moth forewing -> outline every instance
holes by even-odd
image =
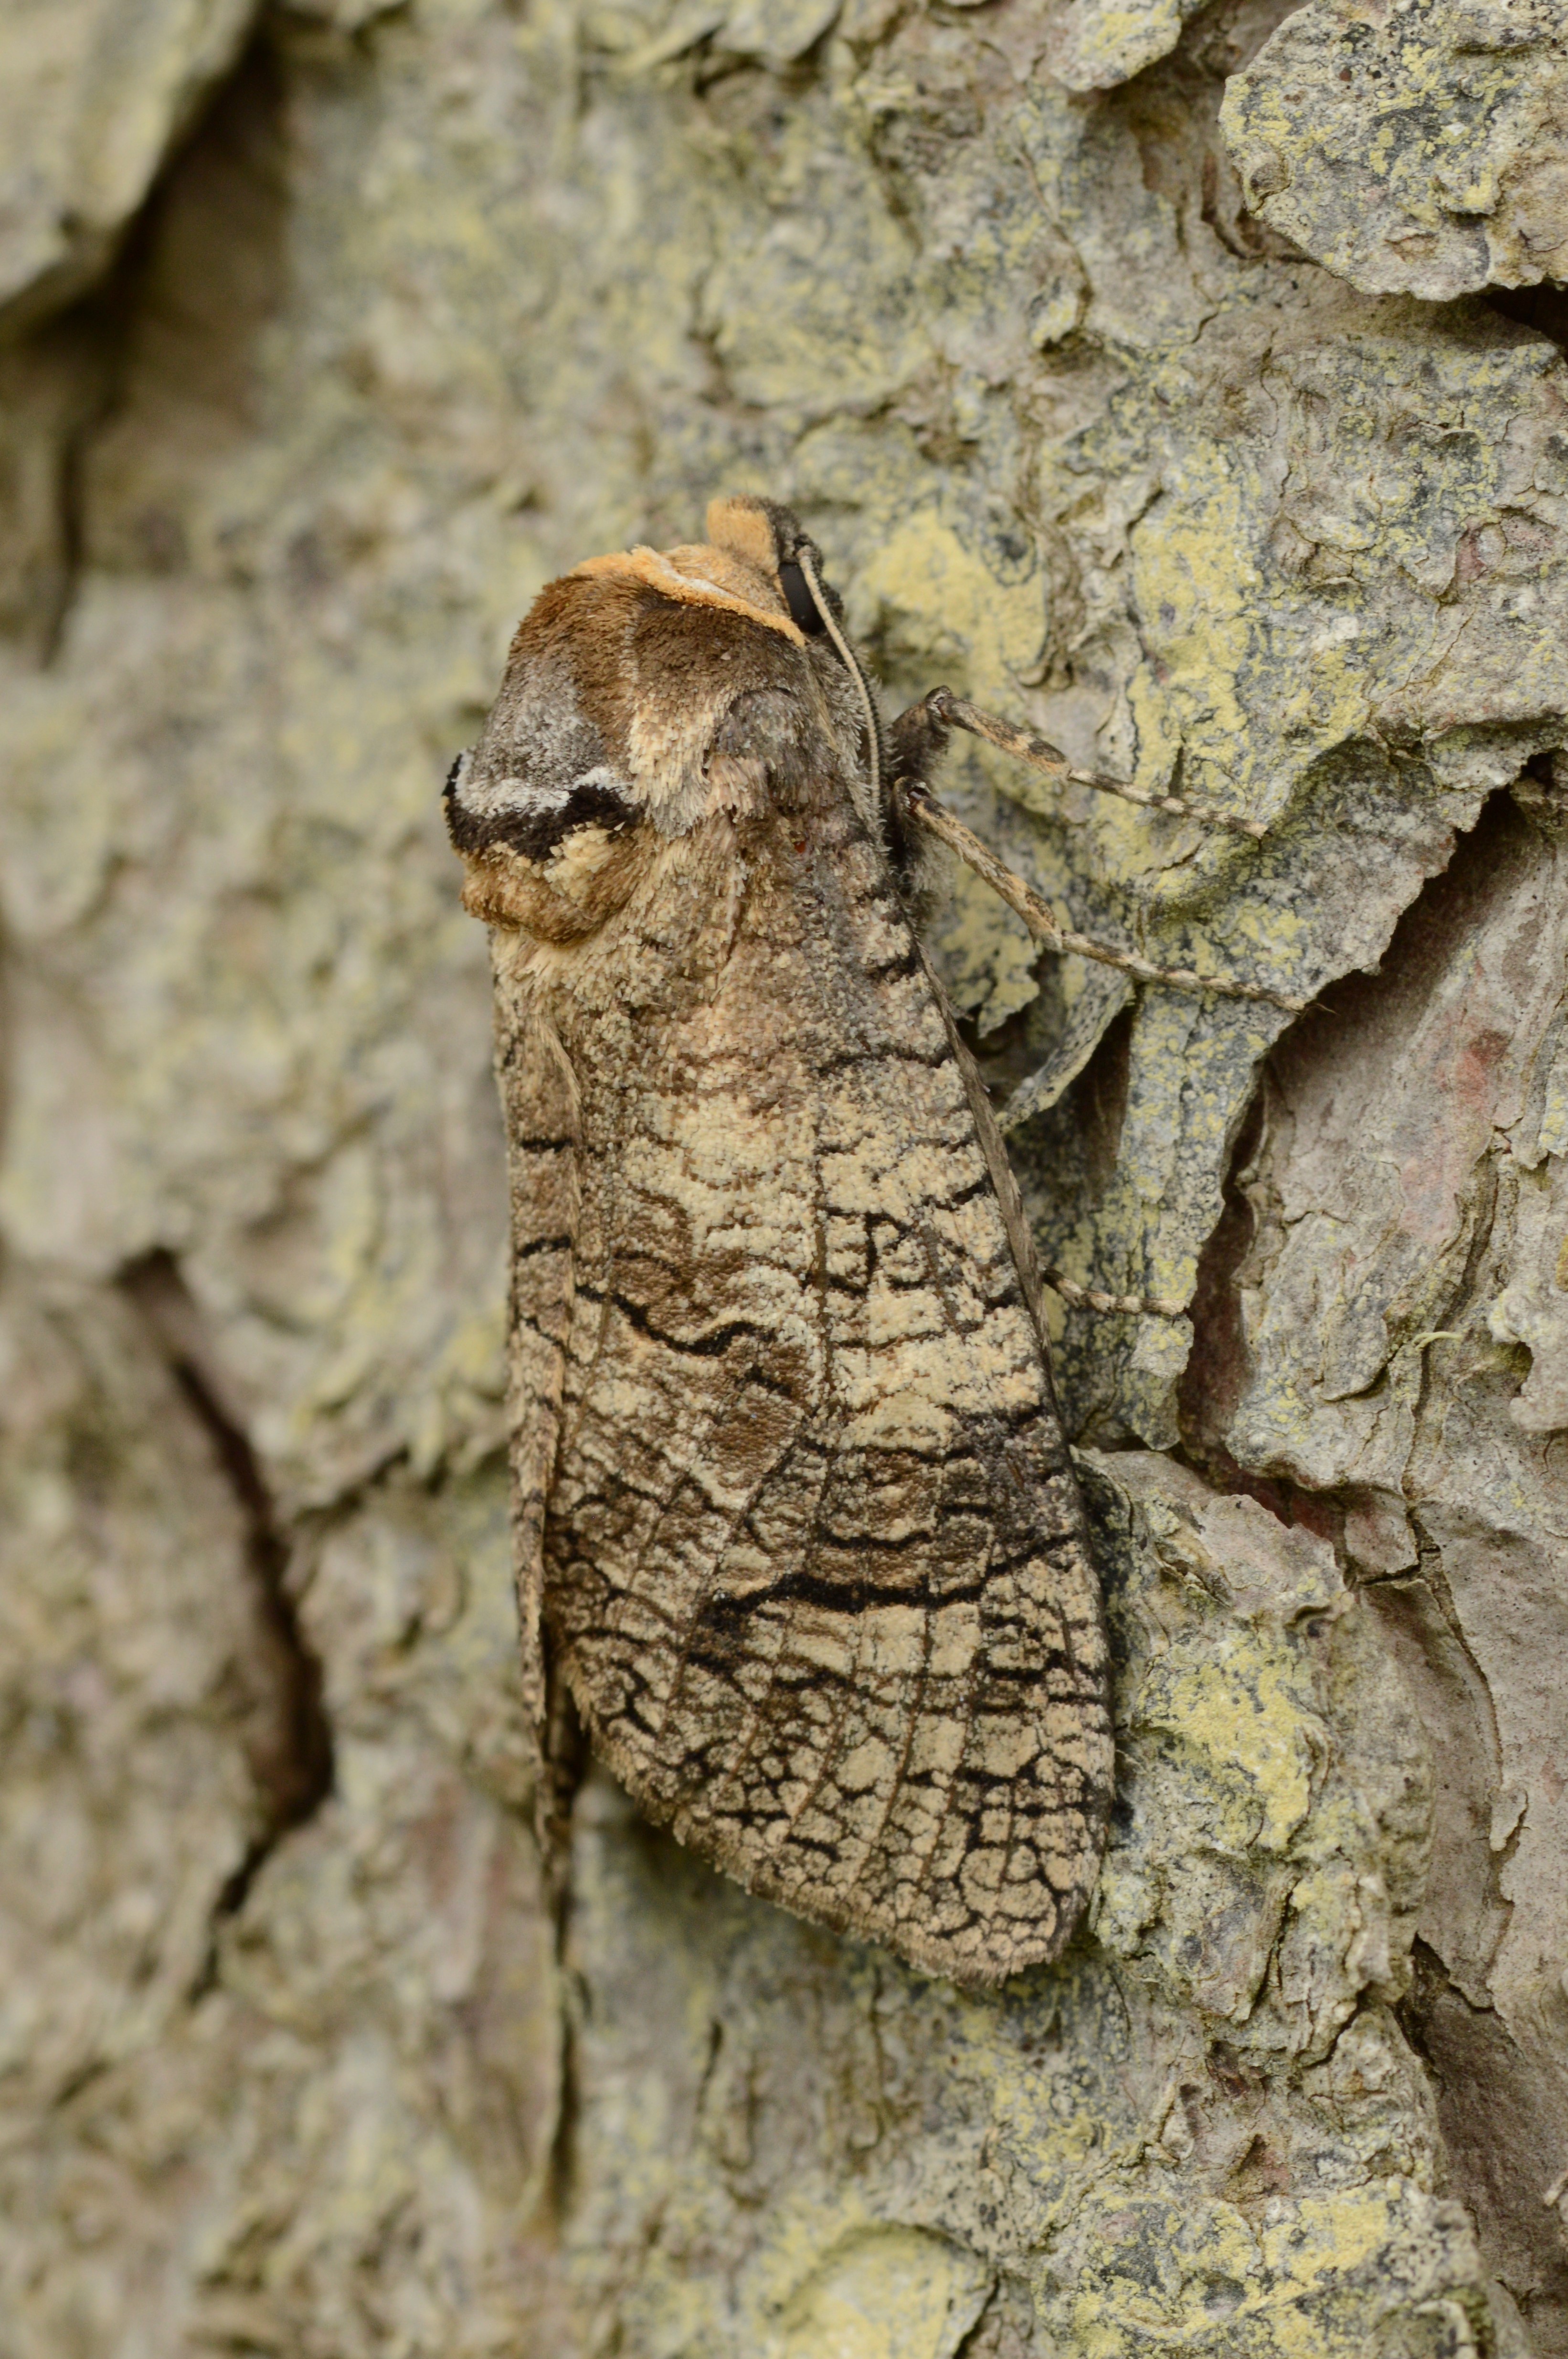
[[[830,634],[803,630],[782,571],[808,548],[792,517],[760,503],[724,503],[702,547],[603,560],[548,589],[519,633],[496,712],[453,790],[453,833],[470,864],[470,898],[496,928],[500,1059],[513,1171],[515,1473],[520,1595],[538,1603],[542,1662],[569,1685],[597,1748],[645,1811],[757,1893],[960,1981],[985,1984],[1061,1951],[1093,1885],[1110,1790],[1111,1753],[1098,1601],[1038,1319],[1028,1240],[999,1138],[908,919],[887,846],[866,822],[869,767],[858,693]]]
[[[581,1198],[579,1105],[574,1076],[556,1035],[512,984],[508,955],[517,938],[501,934],[496,961],[495,1061],[507,1142],[511,1249],[507,1349],[508,1433],[516,1572],[522,1640],[526,1710],[537,1736],[545,1725],[544,1665],[540,1644],[544,1529],[548,1493],[558,1449]]]

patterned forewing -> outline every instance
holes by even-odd
[[[1076,1920],[1097,1864],[1111,1769],[1098,1603],[1044,1357],[945,1015],[880,861],[845,810],[798,830],[778,817],[751,821],[707,846],[713,874],[745,885],[692,896],[694,933],[674,945],[665,908],[654,940],[629,917],[620,969],[607,960],[581,1060],[583,1196],[561,1443],[545,1534],[548,1603],[567,1673],[600,1747],[643,1808],[752,1888],[814,1918],[887,1942],[930,1970],[985,1983],[1057,1951]],[[637,980],[673,958],[701,985],[661,1007]],[[603,1054],[605,1027],[620,1025],[620,1054]]]
[[[543,1549],[547,1501],[555,1469],[572,1308],[574,1259],[581,1204],[579,1103],[572,1068],[536,993],[516,979],[516,937],[498,935],[495,943],[495,1062],[507,1142],[511,1257],[508,1343],[509,1447],[514,1554],[518,1596],[524,1702],[537,1741],[547,1719],[547,1677],[542,1639]],[[549,1814],[550,1798],[540,1789],[540,1818]]]

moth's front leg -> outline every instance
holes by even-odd
[[[908,744],[913,761],[926,765],[910,773],[927,780],[933,756],[944,749],[952,728],[965,730],[1012,756],[1061,779],[1162,813],[1189,817],[1258,842],[1268,832],[1264,822],[1214,805],[1169,794],[1152,794],[1134,785],[1075,767],[1060,749],[1040,735],[984,711],[939,686],[910,708],[894,723],[889,741]]]
[[[1261,825],[1171,797],[1160,798],[1075,770],[1048,741],[987,714],[939,687],[900,715],[888,734],[892,765],[887,822],[890,847],[913,865],[909,845],[921,831],[952,850],[1016,912],[1036,940],[1051,952],[1075,954],[1119,970],[1140,981],[1176,989],[1267,1003],[1294,1014],[1308,1006],[1308,1000],[1231,977],[1160,967],[1124,947],[1103,943],[1062,925],[1042,897],[993,854],[971,829],[937,801],[928,781],[953,727],[961,727],[1069,782],[1091,786],[1148,807],[1225,823],[1254,838],[1262,832]]]
[[[1129,950],[1096,941],[1063,926],[1047,903],[933,795],[931,780],[956,727],[1068,783],[1091,787],[1151,809],[1202,820],[1257,839],[1265,832],[1260,823],[1174,797],[1149,795],[1138,788],[1076,770],[1060,750],[1037,734],[984,712],[939,686],[899,715],[887,732],[890,772],[887,821],[889,849],[907,875],[918,880],[920,839],[940,842],[962,859],[1021,919],[1035,940],[1050,951],[1077,954],[1152,984],[1268,1003],[1295,1014],[1308,1006],[1307,1000],[1235,979],[1156,966]],[[1048,1286],[1071,1306],[1109,1315],[1181,1316],[1185,1303],[1082,1288],[1053,1267],[1040,1272]]]

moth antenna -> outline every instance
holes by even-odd
[[[1131,1295],[1117,1295],[1079,1286],[1052,1266],[1041,1272],[1044,1282],[1071,1308],[1088,1310],[1100,1314],[1145,1315],[1171,1319],[1186,1316],[1190,1306],[1178,1299]]]
[[[865,712],[868,737],[871,810],[863,814],[875,834],[880,832],[882,800],[881,723],[872,692],[861,663],[839,627],[815,569],[810,549],[803,543],[794,553],[794,561],[799,564],[825,631],[855,682]]]
[[[971,830],[938,803],[920,782],[900,781],[903,803],[909,817],[958,854],[1020,918],[1034,939],[1054,952],[1071,952],[1117,969],[1139,980],[1175,988],[1269,1004],[1292,1014],[1301,1013],[1312,1003],[1306,998],[1231,978],[1203,975],[1192,970],[1160,968],[1132,952],[1096,942],[1060,925],[1049,905],[1013,872],[998,860]]]
[[[939,688],[922,701],[939,721],[974,734],[1010,755],[1068,783],[1091,788],[1147,809],[1195,819],[1258,842],[1268,833],[1267,824],[1204,802],[1145,791],[1132,785],[1074,767],[1060,749],[1034,733],[1014,725]]]

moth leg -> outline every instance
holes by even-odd
[[[956,853],[1021,919],[1033,938],[1053,952],[1070,952],[1109,965],[1138,979],[1175,988],[1265,1003],[1298,1014],[1311,1005],[1309,999],[1227,977],[1204,975],[1192,970],[1161,968],[1128,951],[1096,942],[1062,925],[1045,900],[990,852],[973,831],[939,803],[921,781],[899,780],[898,789],[904,817]]]
[[[950,726],[959,726],[1071,782],[1090,784],[1154,808],[1214,820],[1255,837],[1263,835],[1263,826],[1172,798],[1157,798],[1074,771],[1047,741],[979,711],[939,688],[898,717],[888,733],[894,776],[894,824],[919,828],[953,851],[1019,915],[1034,938],[1054,951],[1071,951],[1144,980],[1259,1000],[1299,1013],[1309,1002],[1270,990],[1180,970],[1160,970],[1129,953],[1093,942],[1062,927],[1042,897],[1001,863],[971,830],[935,800],[926,777],[944,749]],[[1108,1316],[1150,1315],[1170,1319],[1185,1315],[1190,1306],[1180,1299],[1109,1292],[1081,1286],[1053,1266],[1040,1272],[1044,1283],[1070,1307]]]
[[[1065,780],[1092,786],[1152,808],[1208,820],[1257,838],[1266,832],[1261,824],[1171,797],[1160,798],[1074,770],[1049,742],[987,714],[939,687],[898,718],[888,734],[893,773],[893,825],[902,834],[917,829],[949,846],[1016,912],[1040,944],[1057,953],[1071,951],[1152,984],[1269,1004],[1293,1015],[1310,1005],[1308,999],[1235,979],[1200,974],[1192,970],[1161,968],[1127,950],[1095,941],[1062,926],[1044,899],[994,855],[975,833],[934,799],[928,775],[945,746],[951,727],[958,726]]]
[[[1210,804],[1171,795],[1148,792],[1130,784],[1074,767],[1061,750],[1036,734],[991,714],[940,687],[932,690],[894,725],[897,733],[909,723],[911,736],[920,715],[919,734],[924,738],[934,728],[943,733],[956,726],[1065,783],[1084,787],[1147,809],[1194,819],[1258,842],[1268,833],[1266,823]]]
[[[1191,1305],[1178,1299],[1132,1295],[1118,1295],[1079,1286],[1056,1268],[1049,1266],[1040,1271],[1042,1282],[1072,1309],[1086,1310],[1105,1316],[1144,1315],[1172,1319],[1187,1315]]]

